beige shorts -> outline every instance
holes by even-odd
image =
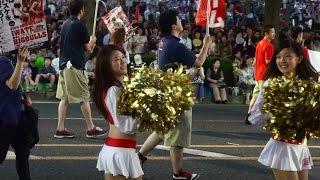
[[[79,70],[75,68],[71,67],[70,69],[68,68],[64,68],[64,69],[60,71],[59,76],[57,89],[56,98],[63,100],[68,100],[70,104],[71,103],[79,103],[84,101],[88,101],[90,99],[90,95],[88,83],[89,81],[88,77],[87,72],[83,70]]]
[[[263,80],[258,80],[258,82],[257,80],[254,88],[253,91],[253,96],[259,96],[257,95],[261,92],[260,91],[262,88],[265,81]]]
[[[158,133],[159,137],[164,141],[164,145],[167,146],[174,146],[185,147],[189,147],[191,143],[192,120],[192,109],[190,109],[178,117],[179,121],[176,127],[177,128],[175,128],[171,130],[167,133],[163,135]]]

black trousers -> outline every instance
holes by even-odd
[[[0,123],[0,165],[5,160],[8,150],[11,145],[13,149],[14,149],[16,157],[16,168],[19,178],[19,180],[31,180],[29,166],[29,160],[30,150],[29,148],[23,140],[22,129],[19,125],[18,127],[12,126],[4,125]]]

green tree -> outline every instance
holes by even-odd
[[[275,44],[278,44],[279,40],[279,34],[280,30],[279,23],[279,17],[281,2],[283,1],[277,0],[265,0],[265,5],[264,20],[264,24],[270,24],[274,26],[277,34],[276,38],[274,41]]]
[[[85,9],[84,18],[83,16],[82,20],[86,25],[88,29],[88,31],[90,35],[92,34],[93,26],[94,16],[96,0],[86,0],[84,1],[85,5]]]

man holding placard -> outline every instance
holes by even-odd
[[[89,82],[87,73],[85,70],[85,51],[90,51],[94,46],[96,41],[96,37],[92,35],[89,39],[88,31],[85,25],[80,20],[84,14],[84,4],[83,0],[71,0],[68,4],[68,9],[71,15],[70,18],[63,23],[61,31],[61,38],[60,59],[59,64],[60,72],[56,97],[61,100],[58,109],[58,126],[54,136],[56,138],[71,138],[75,137],[75,134],[66,130],[64,124],[66,114],[69,103],[80,103],[81,109],[82,112],[87,125],[87,132],[86,137],[90,138],[99,136],[103,136],[107,134],[108,131],[95,126],[92,121],[91,110],[89,103],[90,96],[88,82]]]

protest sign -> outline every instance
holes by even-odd
[[[115,28],[123,27],[125,29],[126,35],[125,39],[127,39],[131,37],[134,33],[134,29],[128,19],[121,6],[117,6],[109,12],[109,13],[102,17],[102,19],[106,25],[110,33],[112,34]]]
[[[45,18],[44,9],[44,0],[0,0],[0,50],[3,52],[8,52],[17,49],[21,45],[25,45],[30,47],[34,47],[41,46],[43,42],[48,41],[48,36]]]

